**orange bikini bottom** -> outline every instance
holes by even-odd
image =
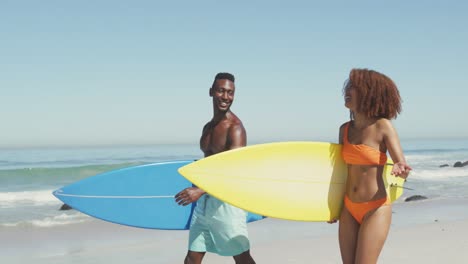
[[[384,205],[392,204],[391,203],[390,199],[387,197],[373,201],[359,203],[353,202],[345,195],[344,202],[346,208],[359,224],[361,224],[363,220],[363,219],[368,212],[378,208]]]

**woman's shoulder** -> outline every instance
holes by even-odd
[[[375,125],[381,128],[390,127],[388,126],[393,126],[391,120],[390,120],[386,118],[380,118],[376,121]]]
[[[340,130],[344,129],[350,122],[351,124],[351,121],[346,121],[348,122],[344,122],[340,127]]]
[[[386,118],[381,118],[376,121],[376,127],[378,131],[380,131],[385,134],[392,133],[390,132],[394,131],[394,127],[391,121],[392,120],[390,120]]]

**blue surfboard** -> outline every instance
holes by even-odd
[[[192,162],[194,160],[164,162],[130,167],[107,172],[83,179],[54,191],[53,195],[66,204],[79,211],[96,218],[115,223],[130,226],[143,228],[173,230],[185,230],[189,229],[191,218],[195,204],[180,206],[175,202],[174,195],[193,184],[176,172],[179,168]],[[246,221],[251,222],[263,219],[263,216],[249,213]]]

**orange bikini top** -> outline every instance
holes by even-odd
[[[378,150],[369,146],[362,144],[357,145],[349,143],[348,138],[348,131],[350,123],[349,121],[345,126],[344,129],[342,156],[344,160],[347,164],[368,165],[385,165],[387,160],[386,153],[381,152]]]

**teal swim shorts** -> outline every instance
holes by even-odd
[[[189,237],[189,250],[197,252],[211,252],[223,256],[236,256],[250,249],[250,245],[248,237],[246,220],[247,212],[243,210],[223,202],[205,193],[197,202],[197,205],[194,210],[191,223]]]

